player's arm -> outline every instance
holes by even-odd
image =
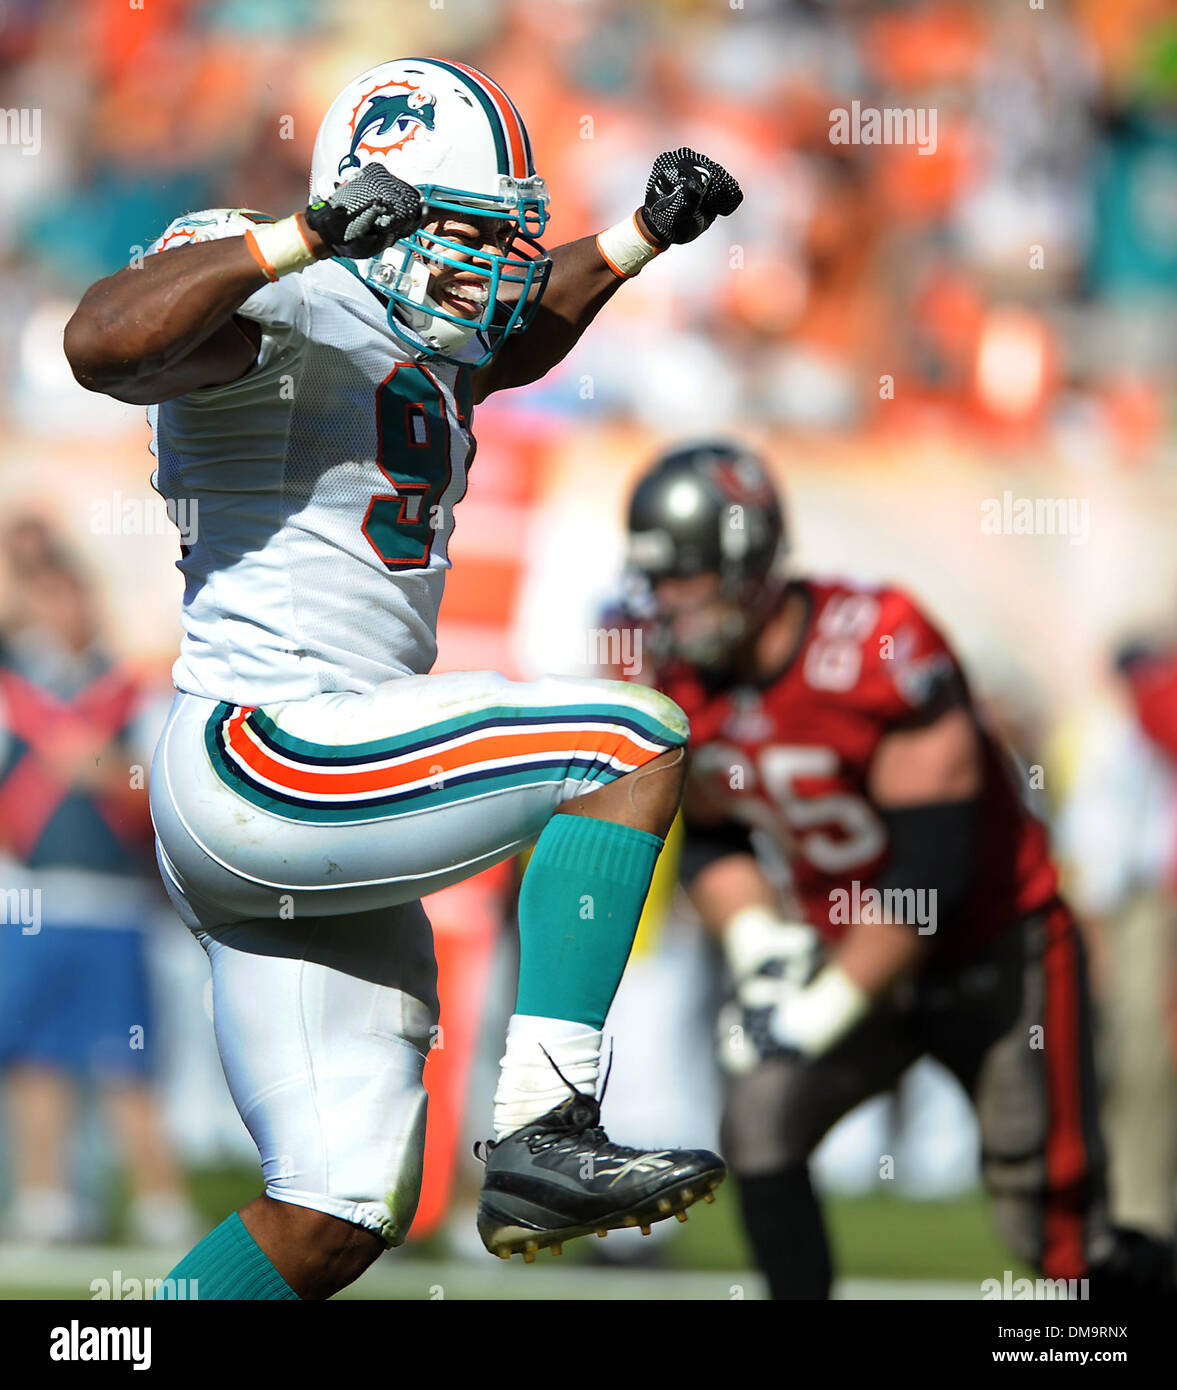
[[[773,1032],[779,1044],[806,1056],[819,1056],[846,1035],[896,982],[916,969],[934,937],[918,906],[932,904],[934,930],[958,910],[972,885],[976,813],[982,773],[979,740],[969,707],[958,704],[930,716],[921,726],[897,728],[881,740],[872,763],[867,789],[887,828],[890,846],[888,863],[871,887],[923,890],[910,898],[916,910],[912,920],[855,922],[822,965],[814,931],[781,916],[774,891],[755,858],[747,832],[732,822],[689,825],[682,872],[688,893],[708,928],[720,938],[740,996],[750,1008],[774,1002]]]
[[[66,327],[63,346],[75,378],[83,387],[133,404],[153,404],[208,386],[225,384],[241,377],[255,362],[262,335],[258,324],[234,315],[243,302],[266,283],[266,277],[241,236],[180,247],[147,257],[139,268],[125,268],[90,287]]]
[[[745,909],[752,908],[779,915],[778,896],[756,859],[748,842],[746,829],[733,823],[726,823],[706,834],[689,826],[686,832],[681,873],[688,895],[706,930],[724,944],[730,925]]]
[[[867,779],[867,792],[888,833],[888,860],[870,886],[883,892],[883,901],[910,905],[914,919],[854,924],[841,943],[836,960],[850,979],[874,996],[917,965],[942,927],[949,927],[973,885],[977,812],[982,776],[980,742],[970,707],[958,703],[919,727],[897,729],[885,735],[877,747]]]
[[[591,322],[623,282],[602,259],[593,236],[554,247],[549,253],[552,263],[546,288],[532,323],[525,332],[510,335],[492,362],[474,372],[474,401],[478,404],[494,391],[522,386],[541,378],[570,351]]]
[[[685,788],[682,810],[684,835],[679,867],[679,878],[705,929],[723,945],[728,945],[728,926],[743,909],[751,907],[773,913],[780,911],[779,895],[757,859],[748,824],[730,817],[723,803],[716,799],[706,781],[689,774]],[[735,975],[741,973],[729,958]]]
[[[90,287],[65,329],[64,350],[76,378],[83,387],[135,404],[154,404],[203,388],[226,384],[243,376],[257,359],[262,333],[258,323],[236,311],[265,285],[332,254],[360,258],[376,254],[420,224],[424,211],[419,192],[378,165],[371,165],[327,200],[274,224],[255,226],[243,235],[192,244],[147,256],[140,267],[123,269]]]
[[[862,1016],[866,1005],[830,1012],[820,936],[811,925],[791,918],[781,910],[780,894],[762,869],[754,851],[748,827],[734,820],[716,820],[691,814],[690,797],[684,808],[685,836],[679,876],[706,929],[720,942],[734,988],[737,1005],[747,1010],[772,1009],[777,1043],[812,1056],[824,1050]],[[720,1058],[726,1067],[740,1060],[730,1054],[731,1040],[720,1026]],[[806,1034],[802,1040],[789,1021],[802,1016]],[[787,1043],[780,1035],[790,1029]]]
[[[836,962],[854,983],[875,997],[917,966],[941,932],[949,930],[972,889],[979,798],[983,776],[981,743],[962,673],[942,635],[908,597],[895,590],[884,595],[880,629],[895,641],[891,659],[875,658],[864,678],[863,693],[884,726],[865,777],[865,793],[886,831],[887,856],[881,870],[870,879],[869,887],[881,895],[886,921],[852,924],[841,942]]]
[[[915,961],[921,939],[909,928],[854,926],[832,954],[826,956],[816,929],[781,914],[776,893],[750,850],[723,853],[723,836],[735,839],[736,828],[718,828],[684,852],[684,879],[689,873],[688,894],[708,929],[720,939],[739,1003],[746,1009],[772,1008],[771,1033],[777,1046],[807,1057],[817,1057],[835,1045],[868,1013],[875,1002]],[[721,1031],[721,1058],[727,1066],[739,1060],[728,1054],[732,1042]]]
[[[474,374],[475,402],[495,391],[525,385],[540,378],[567,355],[599,311],[625,280],[633,277],[650,260],[672,245],[693,241],[719,216],[731,215],[743,199],[742,191],[729,173],[713,161],[686,148],[660,155],[651,172],[644,206],[627,219],[595,237],[587,237],[554,248],[548,281],[534,318],[527,331],[511,336],[493,361]]]

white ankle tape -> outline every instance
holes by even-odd
[[[497,1139],[502,1137],[550,1110],[568,1097],[570,1085],[595,1095],[598,1080],[601,1033],[584,1027],[579,1037],[561,1038],[558,1034],[561,1025],[555,1020],[537,1020],[533,1022],[553,1024],[557,1036],[548,1035],[541,1048],[539,1039],[532,1035],[531,1021],[514,1016],[509,1030],[505,1054],[502,1058],[500,1078],[496,1092],[494,1121]],[[566,1085],[552,1065],[553,1060],[568,1081]]]
[[[599,233],[596,239],[599,252],[615,274],[622,278],[631,278],[649,261],[666,249],[654,244],[639,230],[636,214]]]
[[[308,240],[303,214],[299,213],[272,224],[260,224],[244,234],[247,244],[267,278],[273,281],[284,275],[302,270],[314,262],[315,257]]]

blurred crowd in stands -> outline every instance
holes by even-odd
[[[143,5],[78,5],[70,0],[8,0],[0,9],[0,88],[6,108],[41,111],[37,157],[0,146],[5,188],[0,224],[0,397],[7,407],[44,347],[28,314],[42,299],[69,296],[128,260],[184,208],[248,205],[279,214],[302,203],[315,127],[331,95],[354,72],[393,53],[455,54],[497,75],[523,112],[553,198],[552,240],[591,233],[633,208],[655,150],[685,142],[705,149],[738,172],[749,198],[723,235],[653,267],[572,363],[528,401],[560,413],[585,409],[587,375],[595,406],[662,423],[668,411],[705,427],[739,417],[804,429],[982,427],[1021,449],[1057,448],[1093,463],[1148,460],[1171,409],[1176,346],[1169,328],[1177,289],[1177,16],[1165,0],[1073,0],[1040,8],[1023,0],[918,0],[914,3],[824,3],[820,0],[445,0],[372,4],[367,0],[153,0]],[[832,110],[860,105],[936,111],[936,149],[830,143]]]

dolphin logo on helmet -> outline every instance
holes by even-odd
[[[413,89],[404,93],[393,95],[373,95],[368,98],[368,108],[363,117],[357,121],[350,147],[338,166],[338,173],[342,175],[349,168],[361,168],[361,162],[357,153],[370,131],[378,138],[387,134],[395,128],[401,132],[401,139],[378,152],[385,153],[399,148],[416,134],[417,129],[423,128],[431,132],[435,127],[436,101],[431,95],[419,89]]]

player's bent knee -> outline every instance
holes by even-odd
[[[359,1256],[357,1261],[366,1265],[379,1256],[385,1248],[377,1233],[319,1210],[271,1199],[266,1195],[272,1222],[281,1227],[285,1238],[306,1252],[307,1262],[326,1268],[337,1263],[349,1251],[355,1250]],[[369,1238],[357,1241],[359,1232]]]
[[[379,1109],[352,1130],[351,1139],[332,1146],[328,1191],[317,1191],[299,1187],[298,1164],[289,1161],[290,1173],[280,1172],[266,1182],[266,1195],[274,1201],[371,1231],[389,1249],[403,1244],[416,1213],[422,1184],[427,1096],[422,1087],[416,1095],[400,1094],[396,1109]],[[314,1229],[332,1230],[332,1224],[321,1226],[311,1218]]]
[[[614,686],[620,686],[640,712],[649,714],[669,735],[670,747],[684,747],[689,740],[690,728],[688,717],[675,701],[661,692],[646,687],[613,681]]]
[[[680,707],[667,696],[649,688],[611,680],[592,680],[583,682],[585,704],[604,702],[606,712],[593,712],[591,725],[580,733],[582,743],[586,735],[596,740],[596,757],[608,759],[612,766],[614,781],[652,777],[648,792],[669,797],[681,792],[686,772],[686,748],[690,735],[689,720]]]
[[[382,1254],[386,1246],[377,1234],[319,1211],[278,1202],[264,1195],[241,1210],[241,1217],[254,1241],[300,1299],[325,1300],[353,1282]]]
[[[546,695],[557,695],[560,703],[573,707],[581,702],[590,706],[606,705],[615,708],[619,726],[633,732],[649,747],[647,761],[670,749],[684,747],[689,740],[690,730],[688,717],[675,701],[661,692],[642,685],[610,679],[546,678],[535,684]],[[575,702],[568,698],[573,690],[576,696]]]
[[[639,812],[644,809],[648,824],[643,827],[665,839],[681,804],[686,780],[686,752],[680,747],[668,751],[620,779],[618,784],[629,802]]]

